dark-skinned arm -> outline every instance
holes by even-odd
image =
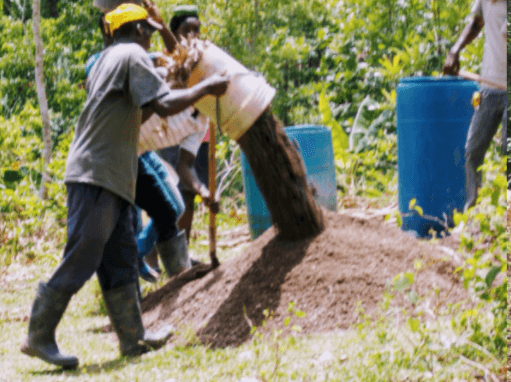
[[[142,107],[142,119],[141,123],[143,124],[144,123],[154,114],[154,110],[150,107],[146,106],[144,107]]]
[[[150,0],[142,0],[145,8],[147,11],[150,17],[160,24],[162,28],[159,32],[163,40],[166,50],[170,53],[172,53],[176,47],[178,43],[177,39],[169,29],[167,25],[164,21],[159,11],[154,3]]]
[[[194,171],[192,171],[195,160],[195,155],[188,151],[180,148],[179,153],[179,160],[176,171],[179,176],[179,181],[183,183],[184,186],[195,194],[200,196],[205,205],[211,208],[212,212],[216,214],[220,208],[218,201],[212,199],[208,189],[205,184],[200,181]]]
[[[204,198],[204,196],[209,197],[209,192],[205,185],[199,180],[192,170],[196,156],[184,149],[180,149],[179,162],[178,160],[177,172],[181,181],[185,187],[194,193],[199,195]]]
[[[451,48],[448,55],[445,63],[443,67],[443,73],[447,75],[457,75],[459,71],[459,54],[464,47],[472,42],[479,34],[484,26],[484,21],[481,15],[475,15],[463,30],[455,44]]]
[[[214,75],[192,87],[187,89],[179,89],[173,90],[166,96],[152,101],[147,105],[150,107],[161,117],[165,117],[179,113],[195,103],[204,96],[209,95],[219,96],[225,93],[230,79],[226,76],[215,74]]]

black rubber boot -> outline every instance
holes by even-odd
[[[55,340],[55,330],[73,294],[57,291],[50,288],[41,282],[38,289],[32,308],[29,325],[29,332],[27,338],[21,347],[21,351],[25,354],[37,357],[46,362],[69,369],[76,368],[79,362],[77,357],[61,354]]]
[[[120,351],[123,356],[137,356],[147,352],[152,348],[156,349],[162,347],[173,334],[173,326],[167,325],[155,333],[144,330],[141,315],[140,303],[137,294],[137,287],[135,283],[131,283],[108,291],[103,291],[103,295],[112,325],[119,339],[120,345]]]
[[[192,267],[188,252],[188,246],[185,231],[181,230],[178,235],[173,238],[163,242],[158,242],[156,245],[165,269],[169,277],[180,273]]]

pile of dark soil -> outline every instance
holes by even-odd
[[[441,301],[455,302],[466,296],[461,283],[457,281],[452,272],[457,265],[453,249],[457,248],[456,239],[449,237],[436,244],[420,241],[403,232],[393,224],[386,224],[383,217],[367,219],[331,212],[324,210],[326,229],[316,237],[293,242],[279,241],[272,227],[249,246],[241,255],[221,265],[201,279],[190,281],[177,277],[171,279],[167,285],[147,296],[142,303],[144,323],[150,328],[158,328],[164,323],[192,325],[202,342],[217,346],[239,345],[250,338],[250,323],[259,326],[264,318],[263,311],[267,308],[275,313],[267,328],[284,327],[288,304],[294,300],[297,308],[306,312],[306,316],[297,322],[302,328],[304,333],[317,333],[347,328],[359,318],[355,308],[360,300],[367,314],[376,312],[385,287],[401,272],[413,271],[415,259],[422,258],[426,267],[415,279],[413,289],[423,296],[436,286],[440,291],[439,297],[431,294],[431,307]]]

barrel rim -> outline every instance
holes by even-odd
[[[330,131],[327,127],[322,125],[304,124],[299,124],[301,125],[296,125],[284,127],[284,129],[286,133],[291,132],[302,132],[317,131],[321,132]]]
[[[474,83],[474,81],[464,79],[457,76],[453,76],[447,75],[449,76],[419,76],[405,77],[400,79],[398,83],[428,83],[426,82],[433,83],[437,83],[441,82],[443,83],[447,82],[468,83]]]

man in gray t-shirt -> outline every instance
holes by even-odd
[[[118,336],[122,355],[137,355],[164,344],[171,333],[168,327],[154,334],[144,330],[141,319],[140,306],[137,293],[137,249],[133,224],[132,206],[135,198],[138,138],[141,122],[154,112],[163,117],[181,112],[207,94],[219,96],[225,92],[229,79],[218,75],[213,76],[190,89],[171,90],[156,72],[147,52],[153,31],[164,27],[150,18],[144,8],[133,4],[123,4],[104,16],[114,43],[105,50],[89,74],[87,85],[88,97],[76,127],[66,166],[66,182],[68,197],[67,240],[62,262],[47,283],[40,282],[31,313],[28,336],[20,349],[23,353],[66,368],[75,368],[78,364],[78,358],[60,353],[55,340],[55,330],[72,296],[96,273],[99,280],[111,322]]]
[[[465,210],[475,205],[477,198],[477,191],[482,182],[482,174],[478,169],[483,163],[485,154],[502,120],[502,154],[507,153],[507,101],[506,90],[499,89],[506,86],[507,77],[506,72],[507,5],[505,0],[476,0],[472,9],[472,17],[451,49],[444,65],[443,70],[444,74],[456,75],[459,71],[459,54],[462,49],[476,38],[484,27],[485,31],[485,41],[481,77],[497,86],[489,85],[483,82],[481,86],[480,97],[480,104],[476,107],[469,130],[465,147],[466,195]]]

